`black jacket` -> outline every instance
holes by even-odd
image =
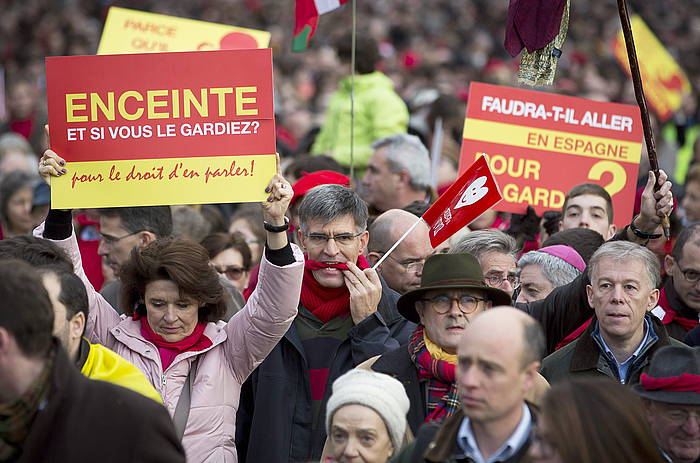
[[[400,381],[404,387],[410,403],[410,407],[407,416],[407,420],[413,435],[417,435],[419,429],[425,420],[427,411],[426,382],[419,380],[416,366],[410,357],[407,343],[398,348],[390,351],[382,355],[372,364],[371,370],[390,375]]]
[[[167,410],[160,404],[133,391],[102,381],[91,380],[83,376],[69,360],[64,350],[54,340],[57,351],[51,375],[51,384],[47,404],[36,416],[23,446],[23,453],[19,463],[53,463],[57,462],[86,463],[98,462],[103,463],[185,463],[185,455]]]
[[[292,324],[286,334],[242,386],[236,426],[236,444],[239,462],[259,463],[264,462],[305,462],[320,459],[326,437],[324,425],[312,431],[312,402],[304,351],[295,324]],[[396,309],[397,293],[389,288],[382,279],[382,296],[377,311],[349,330],[348,337],[337,348],[330,367],[320,416],[325,417],[325,409],[333,381],[343,374],[366,360],[406,343],[415,326],[400,315]]]

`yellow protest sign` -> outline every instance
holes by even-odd
[[[116,7],[111,7],[106,20],[97,54],[120,54],[158,52],[203,51],[208,50],[264,48],[268,47],[270,39],[269,32],[201,21],[139,11]]]
[[[644,22],[640,16],[634,15],[631,19],[632,30],[639,59],[640,71],[647,101],[662,121],[666,121],[681,105],[683,96],[691,91],[691,87],[687,77],[682,69]],[[624,37],[621,29],[612,44],[613,52],[616,58],[627,74],[631,76]]]

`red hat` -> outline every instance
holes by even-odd
[[[348,187],[350,186],[350,180],[347,176],[337,172],[328,170],[323,170],[310,173],[302,173],[302,177],[296,181],[292,188],[293,188],[294,195],[290,203],[293,204],[307,193],[311,189],[319,185],[332,184],[342,185]]]

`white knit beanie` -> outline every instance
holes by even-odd
[[[403,441],[406,425],[406,415],[410,406],[409,400],[403,386],[399,381],[388,375],[367,370],[353,369],[336,379],[332,387],[332,394],[327,403],[326,420],[326,432],[330,435],[330,427],[334,413],[344,405],[357,404],[368,407],[378,413],[385,423],[395,451],[399,450]]]

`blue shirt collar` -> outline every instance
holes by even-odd
[[[618,361],[600,333],[599,322],[596,321],[595,327],[591,335],[598,344],[603,349],[603,353],[611,365],[615,365],[617,369],[618,377],[623,384],[626,382],[629,369],[635,361],[646,349],[650,342],[655,342],[658,338],[652,328],[648,313],[644,319],[644,335],[639,345],[629,358],[622,362]]]
[[[532,424],[532,417],[529,409],[523,402],[522,407],[522,415],[520,421],[511,435],[495,454],[488,459],[484,459],[479,449],[479,447],[470,425],[470,420],[467,416],[463,420],[458,431],[457,438],[457,442],[459,447],[465,456],[469,456],[477,463],[489,463],[507,460],[517,453],[527,441],[529,437]]]

